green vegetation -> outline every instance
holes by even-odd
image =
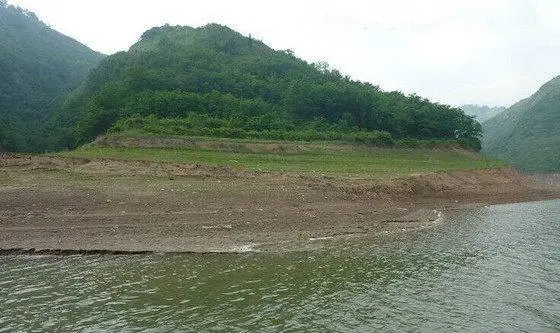
[[[484,132],[483,143],[484,151],[488,154],[502,159],[525,171],[532,172],[556,172],[560,170],[560,76],[543,85],[532,97],[519,102],[503,113],[489,120],[483,124]]]
[[[40,138],[43,127],[48,122],[53,108],[68,93],[77,87],[85,79],[88,72],[101,60],[102,56],[76,41],[53,30],[43,23],[31,12],[9,5],[3,0],[0,4],[0,150],[31,151],[40,151],[45,149],[45,141]]]
[[[490,107],[483,105],[464,105],[460,107],[466,115],[472,116],[476,117],[474,118],[481,123],[503,112],[508,109],[505,107]]]
[[[340,141],[360,143],[365,143],[378,146],[390,146],[394,144],[394,140],[388,132],[382,131],[369,131],[354,129],[342,128],[322,120],[316,120],[309,122],[299,129],[271,129],[255,130],[249,125],[243,123],[233,124],[231,120],[211,116],[204,114],[191,113],[184,118],[157,118],[152,115],[145,117],[138,116],[119,120],[112,128],[110,132],[123,133],[136,133],[146,135],[169,136],[194,136],[207,137],[267,139],[301,141]]]
[[[160,135],[197,135],[233,138],[257,138],[299,140],[339,140],[387,146],[400,139],[422,140],[427,139],[457,140],[475,149],[479,149],[480,124],[459,109],[431,102],[416,95],[407,96],[399,92],[384,92],[371,84],[354,81],[323,64],[309,64],[293,55],[291,51],[275,51],[261,42],[242,35],[224,26],[211,24],[200,28],[166,26],[150,29],[143,34],[140,41],[127,52],[121,52],[106,58],[92,71],[83,85],[69,97],[56,113],[52,126],[51,145],[59,149],[74,148],[108,132],[137,131],[145,134]]]
[[[87,145],[75,150],[56,154],[58,156],[94,159],[136,160],[168,163],[230,167],[239,170],[270,172],[283,172],[307,174],[346,175],[366,178],[396,176],[417,173],[503,167],[503,162],[487,159],[477,153],[462,149],[373,148],[368,146],[328,143],[302,143],[281,141],[204,139],[184,141],[158,141],[152,137],[138,144],[138,136],[129,143],[123,136],[107,140],[114,146],[107,146],[106,141],[96,145]],[[150,147],[150,141],[160,147]],[[120,147],[114,144],[118,141],[122,142]]]

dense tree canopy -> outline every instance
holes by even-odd
[[[219,124],[219,133],[246,131],[257,137],[259,133],[305,131],[350,133],[380,131],[396,138],[439,139],[470,139],[477,144],[481,129],[478,123],[459,109],[431,102],[416,95],[407,96],[399,92],[383,92],[377,86],[353,80],[328,67],[325,63],[309,64],[295,57],[291,51],[275,51],[259,41],[241,35],[225,26],[211,24],[200,28],[168,26],[153,28],[145,32],[138,43],[132,46],[128,52],[121,52],[106,58],[90,74],[84,85],[70,96],[57,114],[53,127],[59,129],[57,145],[62,148],[84,143],[109,130],[125,130],[132,124],[146,124],[141,129],[147,131],[151,124],[164,119],[176,119],[177,133],[189,133],[179,127],[187,123],[180,120],[202,114],[209,123]],[[137,121],[127,122],[131,117]]]
[[[86,77],[88,72],[101,60],[102,56],[83,45],[51,29],[43,23],[31,12],[12,6],[1,0],[0,5],[0,149],[25,151],[45,149],[44,141],[39,138],[41,130],[48,121],[54,105],[68,93],[77,87]]]

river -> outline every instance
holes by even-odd
[[[230,332],[482,332],[560,332],[560,201],[503,205],[466,210],[431,228],[340,243],[326,243],[325,249],[311,252],[113,256],[0,256],[0,332],[185,332],[225,331]]]

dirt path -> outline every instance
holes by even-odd
[[[392,180],[355,180],[291,175],[242,172],[228,169],[140,162],[74,160],[48,157],[4,156],[0,160],[0,250],[20,249],[188,252],[309,249],[320,247],[322,239],[355,237],[425,227],[439,221],[454,210],[466,206],[560,198],[560,187],[540,184],[519,175],[510,169],[469,171],[411,176]]]

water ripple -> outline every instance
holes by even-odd
[[[123,332],[244,331],[277,332],[285,331],[338,332],[373,331],[391,332],[412,331],[524,331],[559,332],[560,316],[557,310],[560,298],[560,237],[559,233],[560,201],[537,203],[498,206],[467,211],[434,228],[352,241],[325,251],[276,254],[177,255],[36,257],[32,256],[0,257],[0,286],[0,332],[80,331],[84,332],[117,331]]]

